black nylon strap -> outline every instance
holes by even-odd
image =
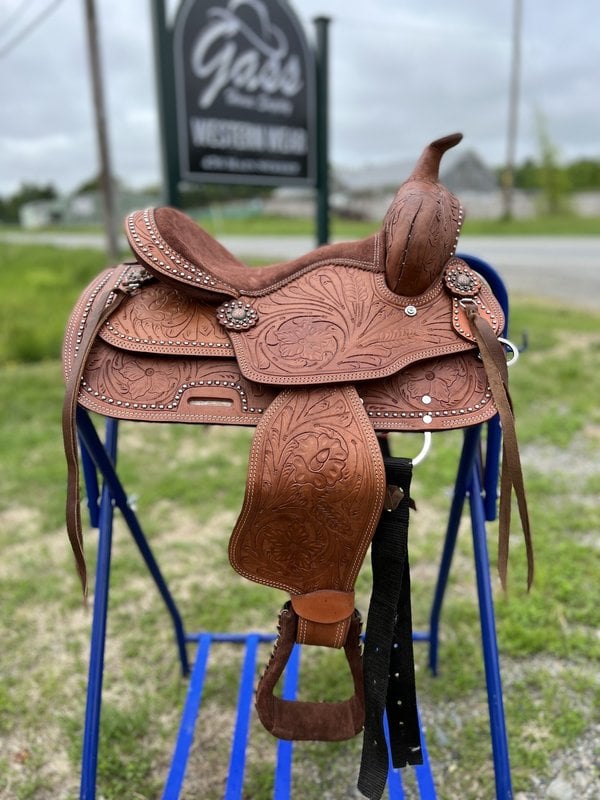
[[[409,459],[384,458],[387,486],[400,486],[404,496],[395,510],[384,510],[372,542],[373,587],[368,615],[363,661],[364,667],[366,717],[358,789],[371,800],[379,800],[385,788],[388,770],[388,751],[383,728],[384,712],[386,708],[390,733],[390,748],[394,767],[422,763],[422,758],[415,689],[410,596],[410,583],[407,547],[412,463]]]

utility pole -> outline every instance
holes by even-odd
[[[95,0],[85,0],[86,23],[90,71],[92,83],[94,109],[100,167],[100,193],[102,201],[107,253],[112,261],[117,261],[119,254],[114,198],[114,191],[110,159],[103,89],[100,62],[97,24],[95,6]]]
[[[520,90],[522,15],[522,0],[513,0],[512,53],[511,62],[508,119],[506,161],[502,179],[503,203],[503,219],[511,219],[513,214],[515,156],[518,127],[518,113]]]

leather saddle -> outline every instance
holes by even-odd
[[[498,339],[505,324],[501,307],[484,279],[454,254],[463,217],[459,201],[437,180],[441,156],[463,138],[457,134],[430,143],[392,202],[379,232],[361,241],[323,246],[291,262],[250,269],[180,211],[167,207],[133,213],[126,220],[126,232],[135,260],[103,271],[84,291],[68,323],[63,352],[67,390],[63,421],[69,476],[67,507],[68,530],[84,589],[86,578],[80,517],[75,416],[76,404],[106,416],[133,420],[255,426],[244,503],[229,544],[230,563],[245,578],[285,590],[292,599],[280,617],[280,641],[259,687],[257,705],[262,721],[273,733],[284,738],[339,739],[355,735],[364,724],[358,621],[354,606],[354,583],[390,495],[377,433],[388,431],[436,431],[476,425],[500,412],[505,436],[499,565],[503,583],[506,575],[511,484],[516,487],[532,577],[530,537],[509,396],[504,348]],[[341,703],[290,703],[274,697],[273,686],[294,641],[345,649],[355,682],[355,696]]]

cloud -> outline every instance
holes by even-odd
[[[472,147],[491,165],[502,163],[505,150],[511,46],[511,4],[438,0],[398,2],[394,0],[291,0],[312,39],[315,15],[330,15],[331,160],[338,165],[351,166],[367,162],[413,158],[428,140],[457,129],[465,133],[465,146]],[[14,191],[22,180],[53,183],[68,190],[97,173],[98,167],[82,3],[64,2],[40,27],[2,60],[0,74],[0,195]],[[584,155],[600,157],[600,116],[596,103],[600,53],[596,40],[600,22],[600,5],[594,0],[573,0],[570,4],[549,0],[542,4],[524,2],[522,68],[518,159],[537,154],[536,113],[542,111],[550,136],[566,158]],[[160,163],[151,23],[148,0],[103,0],[97,3],[108,121],[115,172],[125,181],[138,186],[158,181]],[[0,13],[0,38],[3,20],[17,9],[18,0],[6,0]]]

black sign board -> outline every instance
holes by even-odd
[[[299,21],[285,0],[185,0],[176,17],[173,36],[180,171],[183,180],[269,184],[314,183],[314,117],[315,113],[314,56]]]

